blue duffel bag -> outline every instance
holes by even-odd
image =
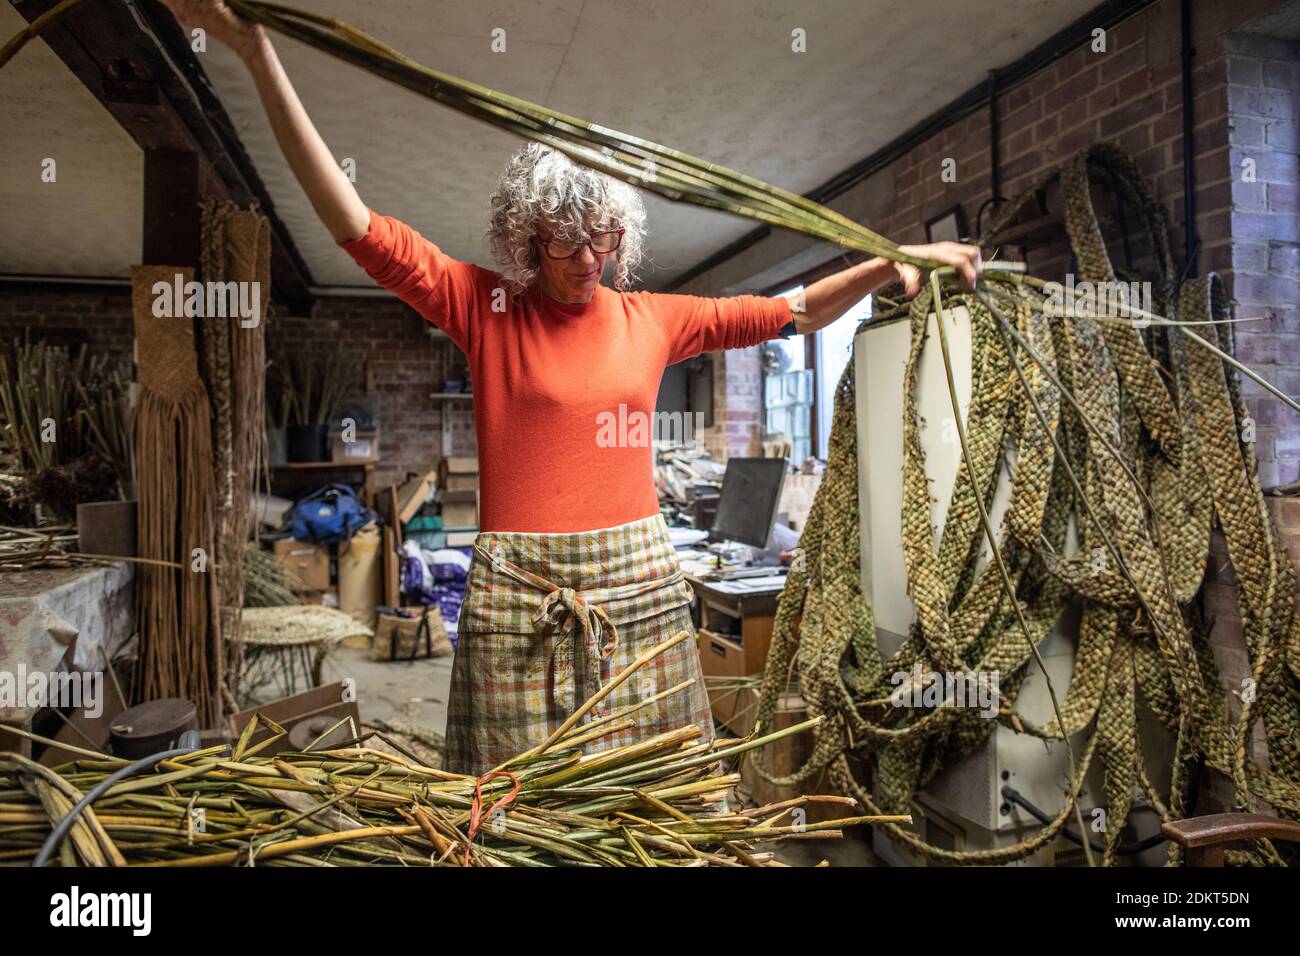
[[[295,502],[292,513],[292,536],[296,540],[326,544],[349,540],[353,533],[376,519],[375,513],[361,503],[353,489],[345,485],[331,484],[320,488]]]

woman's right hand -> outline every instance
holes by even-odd
[[[354,185],[342,171],[305,110],[261,25],[242,19],[222,0],[161,0],[186,29],[201,28],[209,35],[232,49],[243,61],[255,83],[268,121],[287,164],[308,197],[318,216],[336,241],[341,243],[367,235],[371,211],[360,198]]]
[[[186,29],[201,28],[210,36],[242,55],[257,45],[266,36],[261,25],[241,18],[222,0],[160,0]]]

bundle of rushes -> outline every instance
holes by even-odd
[[[244,551],[244,607],[252,608],[286,606],[296,604],[299,600],[293,591],[301,585],[295,575],[270,552],[263,549],[253,542],[247,542]]]
[[[39,342],[13,340],[0,353],[0,441],[10,449],[18,480],[0,494],[4,501],[3,516],[12,521],[32,521],[38,507],[66,519],[71,519],[79,502],[121,498],[133,475],[129,437],[131,419],[123,375],[106,356],[90,356],[84,344],[76,351]]]
[[[58,851],[62,865],[235,866],[255,865],[338,866],[375,864],[421,866],[780,866],[759,844],[795,838],[842,836],[843,828],[878,820],[857,816],[806,824],[798,811],[813,802],[853,805],[851,798],[807,796],[750,810],[728,811],[724,797],[740,778],[717,768],[753,749],[813,727],[818,718],[763,736],[703,743],[694,724],[639,742],[584,755],[581,745],[630,727],[644,702],[584,723],[579,722],[609,692],[658,655],[691,635],[684,631],[632,663],[541,744],[480,778],[447,772],[364,745],[372,733],[335,749],[274,752],[284,730],[258,715],[234,747],[213,747],[161,762],[155,769],[116,783],[81,816]],[[14,753],[0,755],[0,863],[31,863],[53,826],[94,786],[129,762],[85,750],[84,757],[52,770]],[[275,733],[258,744],[250,743],[261,726]]]

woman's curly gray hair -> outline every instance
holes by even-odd
[[[558,239],[581,240],[602,229],[622,228],[624,232],[616,257],[615,287],[621,290],[629,286],[642,259],[646,212],[641,198],[634,188],[595,170],[576,164],[562,153],[541,144],[529,143],[512,155],[492,195],[490,222],[487,234],[492,255],[511,295],[518,295],[535,285],[539,269],[538,250],[532,240],[539,226],[545,226]]]

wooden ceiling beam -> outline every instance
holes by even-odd
[[[270,222],[272,234],[272,294],[302,315],[311,309],[311,275],[221,103],[190,46],[189,39],[166,9],[153,0],[117,0],[82,4],[40,34],[42,39],[143,150],[189,151],[201,157],[208,194],[224,195],[244,208],[255,203]],[[30,23],[54,6],[58,0],[10,0],[17,11]]]

